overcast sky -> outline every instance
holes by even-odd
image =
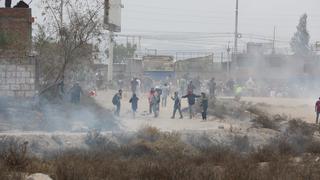
[[[214,49],[225,48],[227,42],[233,40],[230,34],[225,34],[234,32],[234,24],[235,0],[121,0],[124,5],[122,23],[123,34],[149,35],[142,39],[145,47],[164,49],[180,50],[187,49]],[[277,38],[283,42],[278,42],[278,46],[289,46],[285,41],[289,41],[296,30],[299,18],[304,13],[309,14],[308,23],[308,27],[311,37],[311,42],[320,41],[320,0],[239,0],[239,32],[244,34],[244,38],[240,39],[240,43],[252,41],[259,41],[255,38],[260,37],[272,38],[274,26],[276,26]],[[33,0],[33,14],[39,18],[40,12],[36,6],[37,0]],[[187,39],[178,41],[171,36],[175,36]],[[201,31],[201,39],[196,40]],[[13,0],[14,5],[18,0]],[[196,37],[188,39],[189,36]],[[192,33],[182,33],[184,32],[194,32]],[[218,35],[215,33],[225,33]]]

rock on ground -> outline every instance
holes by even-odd
[[[38,173],[34,174],[33,174],[27,177],[26,180],[52,180],[49,176],[44,174]]]

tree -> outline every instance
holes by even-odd
[[[127,43],[126,46],[123,44],[115,44],[114,49],[114,61],[118,63],[120,62],[124,62],[126,59],[130,58],[134,58],[134,55],[137,49],[137,45],[135,44]]]
[[[35,39],[35,49],[39,52],[41,60],[41,65],[47,74],[46,79],[51,82],[47,85],[50,86],[56,84],[64,79],[65,77],[66,70],[72,69],[82,64],[86,64],[91,58],[81,58],[90,55],[89,49],[92,49],[90,45],[90,41],[99,35],[102,24],[99,22],[103,22],[100,16],[104,6],[103,0],[41,0],[41,4],[43,8],[44,24],[39,25],[38,32]]]
[[[299,23],[297,27],[297,32],[296,32],[291,40],[290,44],[293,51],[296,55],[308,55],[310,52],[309,44],[310,38],[309,31],[308,33],[307,26],[307,14],[303,14],[300,19]]]

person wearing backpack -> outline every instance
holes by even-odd
[[[116,107],[115,116],[118,116],[119,118],[120,114],[121,104],[122,94],[122,90],[119,90],[118,93],[115,94],[112,100],[113,105],[117,106]]]
[[[200,98],[202,96],[196,95],[195,95],[191,89],[189,89],[188,94],[184,96],[181,97],[183,98],[187,98],[188,100],[188,105],[190,117],[191,120],[194,116],[194,112],[193,107],[195,105],[196,99],[196,98]]]
[[[129,102],[130,104],[131,102],[131,105],[133,113],[133,118],[135,118],[135,114],[137,110],[138,106],[138,103],[139,99],[135,93],[134,93]]]

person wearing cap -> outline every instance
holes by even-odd
[[[196,100],[196,98],[200,98],[202,96],[197,95],[196,96],[190,88],[188,91],[188,94],[184,96],[181,97],[183,98],[187,98],[188,100],[188,106],[190,117],[191,120],[194,116],[194,112],[193,108],[195,104]]]
[[[318,124],[319,117],[320,111],[320,96],[319,98],[315,105],[316,119],[316,124]]]
[[[173,114],[171,118],[174,119],[175,119],[175,115],[177,111],[178,111],[180,115],[180,119],[184,118],[183,117],[181,109],[181,100],[178,95],[178,92],[175,92],[174,95],[175,96],[170,98],[174,101],[174,107]]]

